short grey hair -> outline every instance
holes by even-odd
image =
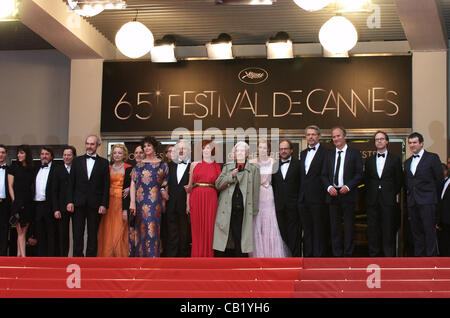
[[[305,130],[305,135],[308,129],[312,129],[316,131],[319,134],[317,135],[321,135],[321,132],[319,127],[315,125],[310,125],[306,127]]]
[[[94,134],[90,135],[89,134],[86,138],[85,142],[86,142],[88,138],[93,137],[95,137],[97,141],[97,146],[100,146],[102,142],[99,136],[98,136]]]
[[[245,148],[245,152],[249,153],[249,146],[246,142],[242,141],[238,142],[237,142],[233,148],[232,153],[235,154],[237,148],[239,147],[243,147]]]

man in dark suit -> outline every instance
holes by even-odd
[[[10,225],[9,224],[10,212],[11,200],[9,195],[8,182],[8,167],[6,163],[7,155],[7,149],[5,145],[0,145],[0,256],[7,256],[8,243],[9,229]]]
[[[348,146],[346,140],[346,130],[342,127],[334,127],[332,130],[332,137],[333,143],[336,149],[329,154],[323,167],[322,174],[322,182],[327,193],[326,197],[326,201],[329,205],[330,220],[332,247],[333,256],[340,257],[351,257],[354,249],[354,234],[355,204],[358,199],[358,188],[363,178],[362,159],[359,151]],[[342,217],[344,224],[344,239],[342,239]]]
[[[447,165],[443,164],[443,169],[445,178],[442,189],[440,193],[440,198],[438,206],[439,224],[440,235],[439,240],[439,251],[440,256],[449,257],[450,255],[450,178],[449,173],[450,159],[449,157]]]
[[[280,159],[278,163],[279,167],[272,177],[272,185],[274,193],[274,197],[277,220],[281,235],[284,241],[290,250],[292,256],[296,257],[301,256],[301,230],[300,215],[298,209],[298,199],[301,175],[300,162],[292,156],[293,150],[292,143],[288,140],[282,140],[279,145],[279,153]]]
[[[35,210],[36,236],[38,244],[38,255],[42,257],[47,256],[53,257],[56,256],[56,223],[53,216],[52,203],[52,187],[55,170],[56,168],[53,162],[54,154],[51,148],[45,147],[41,147],[40,156],[41,165],[35,171],[35,184],[34,198]]]
[[[327,242],[326,237],[327,212],[325,202],[325,194],[321,178],[322,169],[325,159],[328,154],[328,150],[323,147],[319,142],[321,135],[319,127],[312,125],[305,128],[305,134],[308,145],[306,149],[301,152],[300,159],[300,165],[301,179],[299,194],[299,208],[303,232],[303,257],[321,257],[325,256]]]
[[[405,161],[404,165],[405,181],[407,196],[408,213],[410,222],[414,248],[414,254],[416,257],[427,256],[437,256],[437,248],[436,221],[436,208],[439,198],[440,191],[444,180],[442,167],[438,155],[424,150],[424,140],[421,134],[415,132],[408,136],[408,145],[413,155]]]
[[[167,231],[168,230],[165,246],[162,247],[165,249],[165,256],[170,257],[190,257],[188,242],[189,244],[189,224],[188,215],[186,212],[186,192],[184,187],[189,183],[190,155],[190,145],[185,141],[180,141],[175,146],[173,152],[174,156],[173,160],[168,163],[169,169],[169,174],[168,189],[169,199],[166,204]]]
[[[87,257],[97,257],[97,236],[98,226],[102,215],[106,213],[109,203],[109,190],[110,184],[109,165],[108,161],[97,154],[97,148],[101,143],[99,137],[92,135],[87,137],[85,145],[86,149],[86,154],[78,157],[73,160],[70,176],[67,211],[73,213],[73,256],[78,257],[83,257],[84,239],[84,230],[87,219],[87,233],[88,239],[86,253]]]
[[[386,257],[395,257],[395,214],[399,212],[397,208],[397,194],[400,192],[403,180],[403,175],[401,159],[387,150],[389,139],[388,135],[384,132],[378,131],[374,136],[377,153],[366,160],[365,167],[365,176],[368,230],[368,235],[369,257],[375,257],[383,255]]]
[[[69,186],[70,173],[73,160],[76,156],[76,149],[72,146],[65,146],[63,149],[63,158],[64,164],[57,166],[54,174],[53,187],[52,191],[53,193],[53,215],[56,220],[57,236],[59,240],[57,247],[58,249],[59,247],[58,256],[67,257],[69,252],[69,227],[72,214],[67,211],[68,198],[67,193]]]

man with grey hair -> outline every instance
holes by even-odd
[[[85,146],[86,154],[78,157],[73,160],[70,173],[67,211],[73,214],[73,257],[81,257],[85,254],[83,253],[84,241],[84,231],[87,219],[88,240],[87,245],[86,256],[91,257],[97,256],[97,231],[101,216],[106,213],[109,203],[110,174],[108,161],[97,154],[97,149],[101,142],[98,136],[91,135],[86,138]]]
[[[327,241],[326,229],[327,219],[327,211],[325,203],[325,194],[321,178],[322,168],[329,151],[320,144],[321,133],[319,127],[314,125],[311,125],[305,128],[305,135],[307,143],[307,148],[302,151],[300,157],[300,169],[301,175],[300,179],[299,202],[299,208],[303,230],[303,257],[321,257],[325,256]]]
[[[167,236],[163,243],[164,255],[168,257],[189,257],[190,254],[189,249],[190,232],[189,231],[189,217],[186,212],[186,192],[184,187],[189,183],[189,173],[191,164],[190,159],[191,152],[189,143],[182,139],[174,146],[172,161],[168,163],[169,171],[168,191],[169,199],[166,204],[166,211],[164,217],[167,222]]]

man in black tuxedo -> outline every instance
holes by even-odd
[[[396,196],[400,192],[403,180],[403,175],[401,159],[387,150],[389,139],[388,135],[384,132],[378,131],[374,136],[377,153],[366,160],[365,167],[365,176],[368,230],[368,244],[370,257],[377,257],[383,255],[386,257],[395,257],[395,225],[396,213],[399,213],[397,206]]]
[[[55,164],[53,162],[54,154],[51,148],[45,147],[41,147],[40,156],[41,165],[35,171],[35,184],[34,198],[35,210],[36,236],[38,244],[38,255],[42,257],[47,256],[53,257],[56,256],[56,223],[53,216],[52,203],[52,187],[54,175],[56,168]]]
[[[279,153],[280,159],[278,163],[279,166],[277,170],[272,176],[272,185],[274,193],[274,197],[277,220],[281,236],[291,252],[292,256],[297,257],[301,256],[301,231],[300,215],[298,209],[298,199],[301,175],[300,162],[292,156],[293,150],[292,143],[288,140],[282,140],[279,145]]]
[[[321,133],[319,127],[312,125],[305,128],[305,134],[308,145],[306,149],[301,152],[300,163],[301,180],[299,194],[299,208],[303,232],[303,257],[321,257],[325,256],[327,242],[326,237],[327,212],[325,202],[325,194],[323,187],[321,176],[323,165],[328,154],[328,150],[321,146],[320,141]]]
[[[169,169],[169,174],[168,189],[169,199],[166,204],[167,232],[166,244],[162,247],[165,249],[165,256],[170,257],[189,257],[189,217],[186,211],[186,192],[184,186],[188,185],[189,179],[190,159],[190,145],[185,141],[180,141],[175,146],[173,152],[174,158],[168,163]]]
[[[405,183],[407,192],[407,198],[408,214],[410,222],[414,248],[414,254],[416,257],[427,256],[437,256],[436,213],[436,208],[439,198],[440,192],[444,178],[440,160],[437,154],[428,152],[423,149],[424,145],[424,140],[421,134],[415,132],[408,136],[408,145],[413,155],[404,162]]]
[[[70,172],[73,160],[76,156],[76,149],[72,146],[65,146],[63,149],[63,158],[64,164],[57,166],[54,175],[53,186],[52,190],[53,194],[53,214],[57,224],[56,227],[59,240],[57,247],[59,248],[58,255],[60,256],[67,257],[69,252],[69,227],[72,214],[67,211],[68,198],[67,191],[69,187]]]
[[[326,201],[329,205],[330,220],[332,247],[333,256],[340,257],[351,257],[354,249],[354,233],[355,205],[358,199],[358,187],[363,179],[362,159],[359,151],[348,146],[346,140],[346,130],[342,127],[334,127],[332,130],[332,137],[333,143],[336,149],[329,154],[323,167],[322,174],[322,182],[327,193],[326,197]],[[342,239],[342,217],[344,224],[344,239]]]
[[[6,163],[7,155],[7,149],[5,145],[0,145],[0,256],[7,256],[8,243],[9,229],[10,225],[9,224],[10,212],[11,200],[9,195],[8,182],[8,167]]]
[[[109,165],[108,161],[97,154],[97,148],[101,143],[99,137],[92,135],[87,137],[85,145],[86,149],[86,154],[78,157],[73,160],[70,176],[67,211],[73,213],[73,256],[78,257],[83,257],[84,239],[84,230],[87,219],[87,233],[88,239],[86,253],[87,257],[97,257],[97,236],[98,226],[102,215],[106,213],[109,203],[109,190],[110,184]]]
[[[450,257],[450,178],[449,174],[450,158],[448,158],[448,164],[443,166],[444,175],[445,179],[440,194],[440,198],[438,206],[439,221],[440,239],[439,249],[440,255],[446,257]]]

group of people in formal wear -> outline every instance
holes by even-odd
[[[413,132],[406,140],[413,155],[404,162],[388,150],[389,136],[381,130],[374,134],[374,145],[377,151],[363,163],[360,151],[348,146],[346,128],[334,127],[331,131],[333,150],[329,150],[319,142],[322,137],[319,127],[312,125],[305,129],[307,148],[295,159],[293,144],[288,140],[280,140],[276,159],[269,140],[258,139],[256,156],[250,156],[249,144],[240,140],[232,149],[232,160],[221,165],[214,160],[215,145],[213,140],[203,140],[201,144],[201,160],[191,163],[191,144],[183,140],[167,148],[163,159],[158,153],[159,141],[148,135],[134,150],[135,165],[128,164],[129,150],[122,144],[112,145],[110,162],[96,153],[101,142],[98,136],[92,135],[86,138],[84,155],[78,156],[75,147],[67,146],[63,149],[63,164],[55,164],[53,150],[43,146],[40,152],[40,166],[34,168],[30,147],[25,144],[17,148],[15,164],[6,166],[7,147],[0,144],[0,256],[7,256],[9,231],[13,225],[17,232],[17,256],[26,257],[27,234],[31,223],[35,228],[38,256],[69,256],[71,231],[73,239],[73,257],[219,257],[224,256],[247,257],[326,257],[329,243],[333,257],[352,257],[355,246],[355,208],[361,186],[365,191],[367,219],[368,257],[396,257],[396,218],[401,188],[406,189],[407,213],[415,256],[450,256],[450,180],[448,176],[449,161],[443,165],[437,155],[424,150],[423,135]]]

